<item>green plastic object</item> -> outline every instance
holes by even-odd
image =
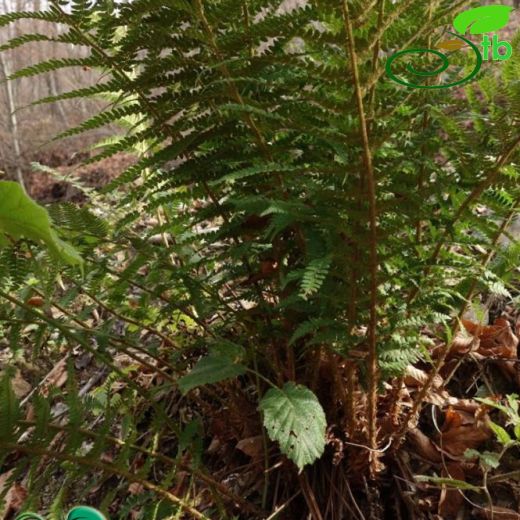
[[[70,510],[66,517],[66,520],[109,520],[101,512],[94,508],[87,506],[77,506]],[[46,520],[41,516],[32,512],[26,512],[17,516],[15,520]]]
[[[84,506],[77,506],[72,509],[68,514],[65,520],[107,520],[105,516],[100,512],[92,507]]]

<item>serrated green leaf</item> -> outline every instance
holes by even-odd
[[[480,452],[474,449],[467,449],[464,454],[464,457],[468,459],[478,459],[481,465],[488,468],[497,468],[500,464],[500,457],[498,453],[490,452],[488,451]]]
[[[215,346],[212,350],[209,355],[201,359],[192,369],[189,373],[179,379],[178,384],[181,391],[184,394],[199,386],[215,383],[242,375],[246,372],[246,368],[241,362],[245,356],[244,348],[232,343],[226,343]]]
[[[482,463],[490,468],[494,469],[499,467],[500,463],[500,458],[499,454],[487,451],[486,451],[480,454],[480,456],[481,463]]]
[[[281,450],[287,456],[302,470],[305,465],[310,464],[322,456],[324,451],[325,443],[326,417],[322,407],[314,393],[304,386],[289,382],[282,389],[278,388],[270,389],[261,400],[259,408],[264,414],[264,425],[271,440],[278,442]]]
[[[464,11],[457,16],[452,24],[459,33],[464,34],[470,29],[470,34],[483,34],[500,30],[508,24],[513,7],[501,5],[491,5],[487,6],[482,6]]]
[[[464,453],[464,457],[468,459],[476,459],[480,458],[480,452],[477,450],[468,448]]]
[[[506,445],[513,441],[512,440],[510,436],[504,428],[497,424],[491,421],[489,421],[489,425],[495,434],[498,440],[501,444]]]
[[[28,197],[18,183],[10,181],[0,181],[0,236],[8,235],[16,239],[23,237],[45,244],[52,254],[70,265],[82,265],[83,261],[77,250],[69,244],[60,239],[54,229],[48,212]]]
[[[510,408],[511,408],[512,412],[514,415],[518,415],[519,405],[519,401],[518,403],[519,396],[515,394],[511,394],[506,396]]]

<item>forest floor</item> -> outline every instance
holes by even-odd
[[[54,150],[52,151],[42,152],[34,158],[33,163],[38,163],[54,172],[52,173],[38,170],[34,168],[28,169],[24,173],[27,190],[31,197],[43,203],[60,202],[83,202],[85,198],[80,189],[74,185],[78,183],[88,188],[100,188],[118,176],[135,162],[135,157],[129,154],[121,154],[89,164],[82,164],[92,156],[87,153],[71,153],[64,150]]]

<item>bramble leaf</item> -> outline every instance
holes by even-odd
[[[506,445],[513,441],[512,440],[510,436],[504,428],[497,424],[491,421],[489,421],[489,425],[495,434],[498,440],[501,444]]]
[[[264,413],[264,425],[271,440],[279,442],[281,451],[287,456],[302,470],[305,465],[310,464],[322,456],[325,445],[326,418],[322,407],[314,393],[304,386],[290,382],[285,384],[283,388],[274,388],[269,390],[260,402],[259,409]]]

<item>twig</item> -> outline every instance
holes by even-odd
[[[314,520],[323,520],[321,513],[312,488],[309,483],[306,472],[303,472],[297,476],[306,501],[312,516]]]

